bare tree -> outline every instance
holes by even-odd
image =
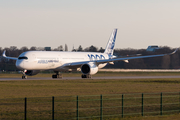
[[[83,51],[83,49],[81,45],[80,44],[77,50],[78,51]]]
[[[177,54],[175,54],[171,56],[172,60],[171,58],[171,64],[172,68],[179,68],[179,55]]]
[[[10,50],[12,51],[16,51],[17,49],[17,47],[15,46],[10,46]]]
[[[91,46],[87,48],[86,47],[84,51],[97,52],[98,48],[92,45]]]
[[[163,70],[164,69],[168,69],[170,66],[170,56],[168,54],[167,56],[163,56],[162,65]]]
[[[34,46],[33,46],[29,49],[31,50],[35,50],[38,49]]]
[[[20,50],[24,52],[29,50],[28,49],[25,45],[24,48],[23,46]]]
[[[65,46],[65,51],[68,51],[68,47],[66,43]]]
[[[105,49],[102,48],[102,46],[99,50],[99,52],[103,53]]]
[[[40,51],[44,51],[44,47],[40,47],[36,48],[36,50]]]
[[[61,44],[58,48],[58,51],[63,51],[63,46]]]

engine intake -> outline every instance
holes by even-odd
[[[97,65],[96,65],[93,63],[87,63],[89,64],[85,64],[81,66],[81,72],[86,75],[88,74],[91,75],[96,74],[98,72],[98,68]]]

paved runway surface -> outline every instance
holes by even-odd
[[[180,78],[180,76],[107,76],[105,77],[93,77],[90,79],[145,79],[160,78]],[[50,77],[31,77],[26,79],[16,78],[0,78],[0,81],[16,80],[68,80],[83,79],[80,77],[64,77],[61,79],[53,79]],[[86,78],[89,79],[91,78]]]

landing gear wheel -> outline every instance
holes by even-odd
[[[24,76],[23,74],[22,79],[27,79],[27,76]]]
[[[81,77],[84,78],[92,78],[92,76],[90,75],[85,75],[83,73]]]
[[[86,78],[86,75],[83,75],[82,73],[81,78]]]
[[[52,78],[57,78],[57,75],[52,75]]]
[[[56,72],[56,74],[51,76],[53,77],[51,78],[61,78],[62,79],[63,78],[62,74],[58,74],[61,72]]]
[[[92,78],[92,76],[90,75],[88,75],[88,78]]]

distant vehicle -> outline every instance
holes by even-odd
[[[128,62],[128,60],[135,59],[146,58],[162,56],[173,54],[178,50],[176,50],[169,54],[152,55],[144,56],[140,56],[128,57],[118,58],[115,56],[113,54],[115,43],[117,31],[117,29],[114,29],[108,42],[105,50],[104,53],[92,52],[74,52],[54,51],[28,51],[21,54],[20,54],[18,58],[6,56],[5,51],[4,51],[2,56],[5,58],[9,59],[16,60],[16,67],[20,69],[21,70],[23,74],[22,79],[26,79],[27,77],[26,75],[32,76],[37,74],[42,70],[52,70],[57,74],[52,75],[52,78],[62,78],[62,76],[60,72],[68,70],[68,71],[72,70],[76,70],[80,69],[82,73],[82,78],[91,78],[91,75],[97,74],[98,70],[98,69],[102,68],[108,64],[113,64],[114,61],[123,61]]]
[[[161,48],[157,47],[159,46],[152,45],[154,46],[148,46],[148,49],[147,47],[146,51],[150,51],[153,52]]]

